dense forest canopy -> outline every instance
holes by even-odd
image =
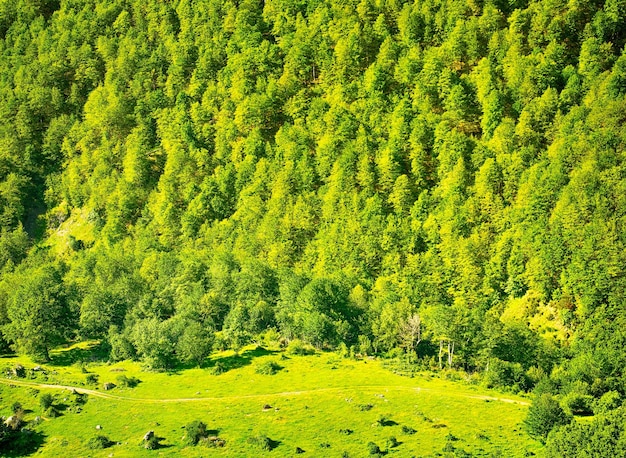
[[[0,319],[4,346],[45,359],[51,346],[70,339],[95,338],[109,343],[112,359],[138,358],[157,369],[182,361],[201,361],[213,347],[239,347],[264,332],[328,348],[344,345],[359,353],[412,354],[423,366],[449,366],[483,374],[491,383],[575,397],[579,401],[626,393],[626,293],[626,124],[626,1],[532,0],[309,0],[104,0],[0,0]]]

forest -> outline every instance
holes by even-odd
[[[215,349],[237,349],[268,334],[286,342],[298,339],[317,348],[400,359],[417,368],[477,374],[485,385],[535,394],[537,418],[529,414],[529,426],[557,456],[576,456],[575,447],[614,447],[611,457],[626,451],[622,404],[626,391],[626,0],[0,0],[0,353],[14,351],[46,362],[53,347],[90,338],[102,341],[111,361],[134,359],[153,370],[168,370],[182,363],[201,364]],[[572,414],[597,414],[593,423],[571,423],[547,435],[554,425],[570,423]],[[601,428],[613,428],[611,446]]]

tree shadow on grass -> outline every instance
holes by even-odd
[[[77,347],[65,349],[58,349],[50,353],[50,360],[48,364],[55,366],[69,366],[78,362],[100,362],[107,361],[109,356],[107,345],[103,343],[93,343],[84,348],[79,348]]]
[[[20,432],[14,440],[11,440],[7,443],[0,445],[0,456],[7,457],[7,458],[28,456],[34,454],[43,444],[45,440],[45,437],[43,433],[27,429],[27,430]]]
[[[279,351],[273,350],[269,350],[262,347],[257,347],[257,348],[245,351],[239,354],[214,359],[206,366],[216,374],[227,372],[231,370],[237,369],[251,364],[253,359],[258,357],[276,354]]]

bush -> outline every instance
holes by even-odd
[[[160,439],[153,435],[148,439],[144,441],[144,447],[148,450],[154,450],[159,448],[160,444]]]
[[[577,393],[568,393],[563,399],[562,403],[566,411],[574,415],[590,415],[592,411],[593,396]]]
[[[297,355],[310,355],[315,353],[314,348],[309,345],[305,345],[302,341],[298,339],[293,339],[288,345],[286,350],[288,354]]]
[[[373,442],[369,442],[367,445],[368,451],[370,456],[378,456],[382,455],[381,450],[379,446]]]
[[[621,406],[622,402],[621,396],[619,392],[615,391],[608,391],[601,396],[594,404],[593,409],[594,414],[599,414],[606,413],[617,408]]]
[[[99,378],[97,374],[95,374],[91,373],[87,375],[85,380],[87,384],[92,385],[97,385],[98,383],[98,378]]]
[[[398,441],[395,436],[390,436],[387,440],[387,448],[394,448],[401,444]]]
[[[106,437],[107,436],[102,435],[98,435],[91,438],[87,443],[87,447],[94,450],[107,448],[115,444]]]
[[[45,409],[44,415],[49,418],[56,418],[60,416],[61,415],[59,411],[53,406],[50,406],[46,411]]]
[[[125,375],[121,375],[117,377],[117,379],[118,385],[122,387],[133,388],[137,386],[142,381],[135,377],[128,377]]]
[[[219,375],[226,372],[227,370],[225,364],[220,361],[217,361],[211,369],[211,374],[215,375]]]
[[[527,417],[524,422],[529,434],[544,443],[550,431],[560,425],[566,425],[570,423],[572,419],[561,407],[556,399],[548,394],[544,394],[535,398],[528,411]]]
[[[183,441],[187,445],[196,446],[200,440],[207,437],[208,433],[207,434],[206,424],[200,421],[196,420],[186,425],[185,429],[186,433]]]
[[[416,431],[414,428],[404,425],[403,425],[401,429],[404,434],[411,435],[416,433]]]
[[[18,414],[18,413],[23,411],[23,408],[21,403],[16,401],[16,402],[13,403],[11,407],[11,410],[14,415]]]
[[[260,374],[269,375],[273,375],[280,371],[283,367],[278,364],[277,362],[273,361],[266,361],[256,367],[255,372]]]
[[[248,439],[248,443],[257,447],[262,450],[269,451],[273,450],[278,444],[277,442],[263,435],[258,435]]]
[[[53,396],[49,393],[44,393],[39,397],[40,405],[44,411],[50,408],[53,404],[54,400]]]
[[[484,374],[483,379],[484,384],[489,388],[498,387],[507,388],[512,387],[512,391],[526,390],[532,385],[532,381],[528,377],[521,364],[505,361],[495,358],[489,359],[489,370]]]

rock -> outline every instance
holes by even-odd
[[[297,454],[302,454],[306,452],[301,448],[299,447],[296,447],[295,452]]]
[[[100,425],[96,425],[95,429],[98,430],[102,430],[102,426]]]
[[[42,422],[42,420],[41,416],[36,416],[33,421],[34,421],[35,424],[38,424]]]
[[[43,371],[43,368],[39,365],[38,365],[32,368],[34,369],[31,370],[36,371]]]
[[[6,426],[12,428],[10,429],[16,430],[18,429],[22,422],[20,418],[16,415],[13,415],[9,417],[4,422]]]
[[[144,441],[148,441],[152,439],[154,436],[154,432],[155,431],[151,430],[144,435],[143,439]]]
[[[113,383],[109,382],[105,383],[104,382],[103,388],[108,391],[116,387],[117,386]]]
[[[272,408],[272,406],[268,404],[265,404],[263,407],[264,412],[265,411],[273,409]]]

